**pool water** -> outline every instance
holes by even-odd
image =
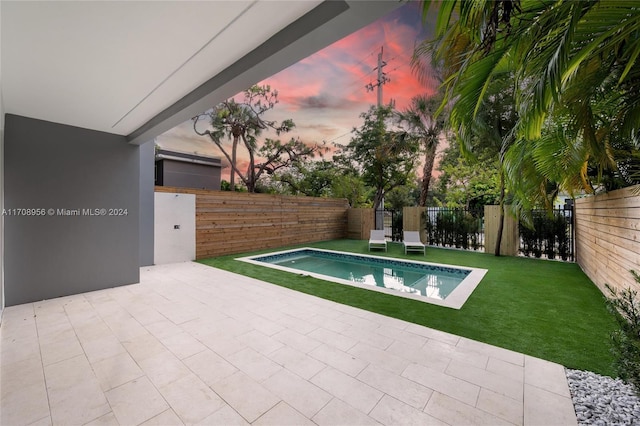
[[[375,256],[355,255],[356,254],[311,249],[302,249],[248,258],[254,262],[252,262],[290,271],[311,275],[322,278],[329,277],[336,279],[340,282],[344,280],[356,285],[383,288],[438,300],[445,300],[471,273],[472,269],[445,266],[420,262],[414,262]]]

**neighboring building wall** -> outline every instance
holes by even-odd
[[[285,196],[218,191],[192,190],[182,188],[156,187],[157,192],[196,194],[196,255],[197,259],[305,243],[326,240],[345,238],[347,233],[347,212],[349,208],[347,199],[338,199]]]
[[[162,173],[162,180],[157,183],[166,186],[214,190],[220,190],[220,181],[221,173],[220,168],[201,164],[184,162],[164,159],[158,161],[158,173]]]
[[[5,209],[30,208],[55,209],[55,213],[42,216],[5,216],[5,298],[7,306],[139,282],[139,217],[140,151],[138,146],[127,143],[125,137],[7,114],[5,125]],[[127,215],[117,215],[79,216],[61,215],[56,209],[127,209]]]
[[[153,265],[154,257],[154,174],[155,148],[155,141],[150,141],[140,146],[140,214],[139,221],[140,243],[140,266],[146,266]]]
[[[575,199],[576,253],[577,262],[590,279],[607,295],[605,283],[617,288],[634,288],[640,292],[640,287],[633,278],[629,270],[634,270],[640,274],[640,195],[637,195],[640,190],[640,186],[635,186],[596,196]]]
[[[195,260],[196,251],[196,196],[192,194],[162,193],[158,191],[155,195],[154,244],[154,264],[162,264]]]

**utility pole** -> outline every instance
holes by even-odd
[[[383,47],[382,45],[377,60],[377,67],[373,69],[377,71],[377,80],[375,84],[371,83],[365,86],[368,92],[372,91],[377,87],[377,105],[379,109],[383,104],[383,85],[390,81],[383,69],[387,64],[383,59]],[[375,230],[384,230],[384,196],[375,212]]]
[[[364,87],[369,91],[373,91],[377,87],[377,105],[378,107],[382,106],[383,102],[383,85],[388,82],[390,82],[390,78],[388,78],[386,74],[382,68],[388,64],[383,60],[383,47],[382,45],[380,51],[378,54],[377,63],[377,67],[373,69],[377,71],[377,79],[376,83],[370,83]]]

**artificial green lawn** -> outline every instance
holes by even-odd
[[[259,252],[205,259],[201,263],[248,276],[320,297],[433,328],[559,363],[569,368],[593,371],[600,374],[615,376],[612,366],[613,359],[610,351],[609,335],[617,326],[613,316],[607,311],[603,295],[576,264],[525,258],[498,257],[488,254],[443,249],[427,248],[427,256],[423,257],[421,253],[405,255],[401,244],[389,244],[389,252],[375,251],[378,255],[489,269],[487,274],[460,310],[452,309],[377,292],[320,280],[236,261],[235,258],[255,254]],[[305,246],[358,253],[368,253],[368,242],[357,240],[336,240],[303,245]]]

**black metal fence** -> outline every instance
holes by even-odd
[[[520,222],[519,227],[520,238],[519,247],[519,252],[522,256],[570,261],[575,261],[575,246],[573,210],[569,208],[555,209],[551,212],[547,210],[533,210],[531,214],[533,229]],[[485,234],[484,209],[447,208],[431,207],[425,210],[426,231],[429,245],[477,251],[484,250]],[[400,215],[400,224],[402,220]]]
[[[531,213],[531,220],[534,228],[525,226],[522,220],[519,225],[520,241],[520,254],[524,256],[531,257],[571,261],[575,260],[574,226],[573,209],[571,207],[564,209],[555,209],[551,212],[547,210],[533,210]]]
[[[432,207],[426,209],[425,216],[426,229],[428,242],[431,245],[469,250],[480,250],[484,249],[484,209],[444,208]]]
[[[385,234],[385,238],[392,241],[403,241],[403,213],[401,209],[399,210],[385,210],[384,213],[384,221],[383,219]]]

